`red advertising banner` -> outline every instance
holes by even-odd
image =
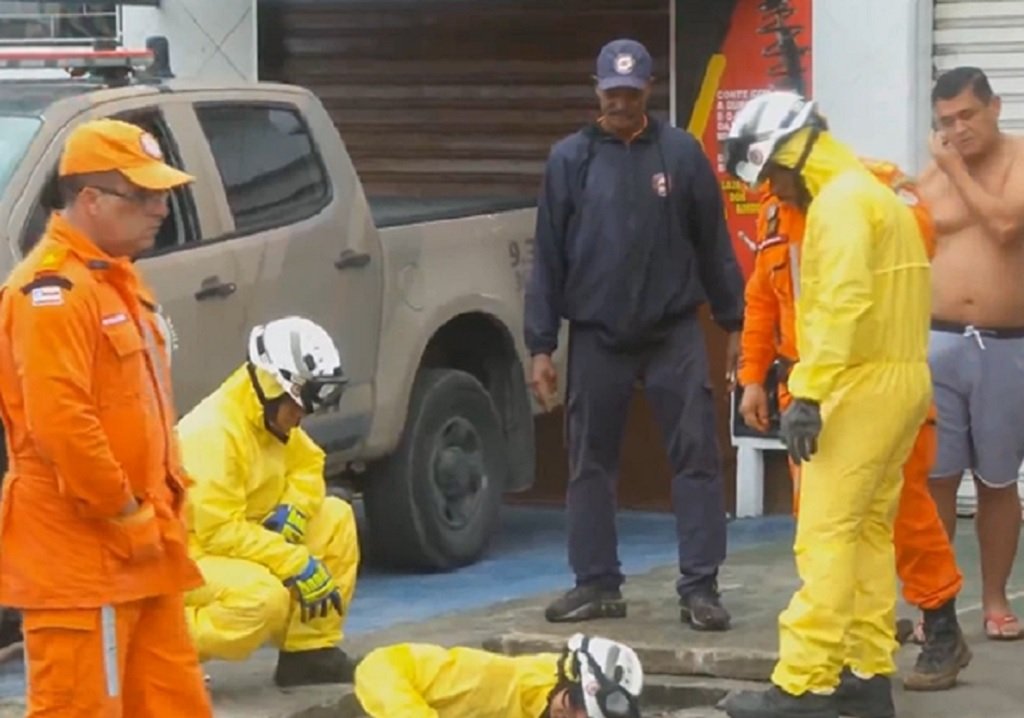
[[[701,94],[703,101],[698,100],[695,112],[707,113],[699,120],[703,125],[702,143],[719,176],[729,225],[744,276],[749,277],[753,264],[753,244],[759,200],[756,194],[747,190],[743,184],[726,173],[720,142],[727,136],[735,113],[754,96],[771,89],[785,77],[791,83],[802,83],[803,91],[809,95],[811,86],[810,36],[812,0],[738,0],[727,36],[720,52],[711,62]]]

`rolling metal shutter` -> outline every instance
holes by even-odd
[[[369,193],[405,196],[456,196],[535,197],[550,144],[593,118],[597,106],[591,82],[594,58],[601,44],[620,35],[642,40],[653,55],[658,83],[650,104],[655,114],[667,119],[669,104],[669,54],[670,20],[668,0],[476,0],[472,2],[449,0],[279,0],[259,3],[260,78],[304,85],[317,92],[338,126]]]
[[[1011,132],[1024,131],[1024,0],[936,0],[934,15],[934,38],[933,61],[936,74],[960,65],[976,66],[982,69],[990,78],[994,91],[1003,98],[1002,128]]]

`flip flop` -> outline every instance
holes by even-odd
[[[914,624],[910,619],[902,618],[897,620],[895,631],[895,637],[899,645],[904,645],[912,639],[914,632]]]
[[[1006,641],[1012,641],[1019,640],[1024,637],[1024,631],[1018,619],[1015,615],[1011,614],[995,615],[997,614],[986,614],[984,617],[984,627],[986,636],[989,640]]]
[[[909,643],[919,645],[924,645],[926,638],[924,632],[924,624],[922,619],[915,623],[909,618],[902,618],[897,621],[896,628],[896,640],[901,646]]]

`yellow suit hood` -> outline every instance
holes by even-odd
[[[818,196],[825,185],[838,176],[848,171],[855,170],[868,173],[863,164],[852,150],[827,131],[821,130],[801,171],[801,175],[812,197]],[[792,168],[796,166],[812,133],[811,128],[804,128],[785,141],[772,157],[772,161],[784,167]]]

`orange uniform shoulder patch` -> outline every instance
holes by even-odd
[[[64,292],[73,288],[73,283],[66,277],[56,274],[44,274],[27,283],[20,288],[21,294],[30,295],[31,305],[35,307],[50,306],[60,306],[64,304]]]

